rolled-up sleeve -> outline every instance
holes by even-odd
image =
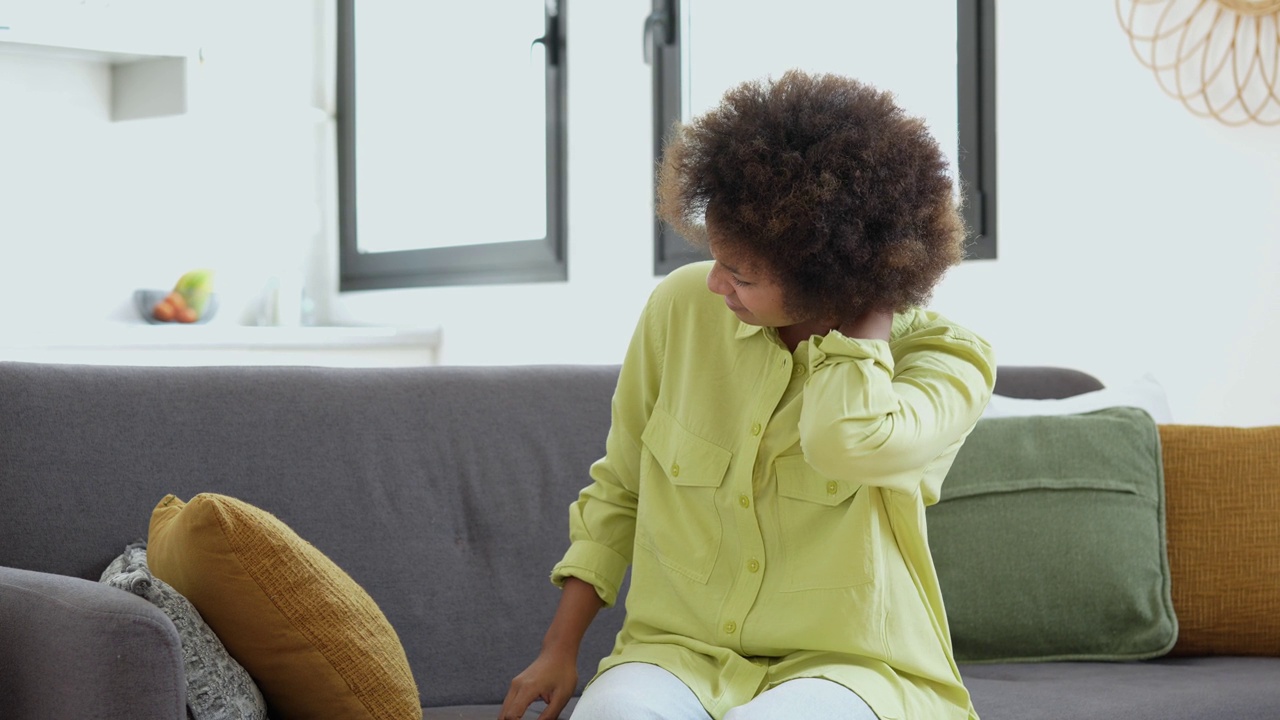
[[[836,331],[814,341],[799,428],[801,445],[807,463],[825,476],[906,493],[917,492],[924,468],[963,439],[973,427],[989,399],[995,380],[995,359],[990,345],[976,334],[950,324],[934,313],[918,310],[896,322],[892,341],[848,338]]]
[[[670,302],[660,289],[650,299],[638,323],[622,367],[612,402],[611,425],[607,438],[605,456],[592,465],[590,473],[593,482],[581,491],[577,500],[570,507],[570,546],[564,557],[552,570],[551,581],[562,588],[566,578],[574,577],[592,584],[607,607],[614,604],[633,553],[639,485],[640,439],[658,396],[662,373],[664,340],[657,317],[669,310]]]

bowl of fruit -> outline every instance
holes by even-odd
[[[196,324],[208,322],[216,313],[218,303],[216,294],[212,292],[212,272],[207,270],[196,270],[184,274],[171,290],[139,289],[134,292],[134,305],[140,316],[147,322],[153,324],[164,324],[175,323]]]

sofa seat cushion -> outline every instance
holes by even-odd
[[[960,670],[981,720],[1098,720],[1102,718],[1123,718],[1127,720],[1203,720],[1207,718],[1230,718],[1234,720],[1275,720],[1280,717],[1280,658],[1217,657],[1213,658],[1170,658],[1124,663],[1085,662],[1029,663],[961,665]],[[499,715],[501,704],[424,708],[422,720],[492,720]],[[523,720],[536,720],[545,705],[536,702],[525,714]],[[576,698],[559,717],[569,720]]]
[[[1275,720],[1280,714],[1280,658],[1242,657],[1219,657],[1211,658],[1171,658],[1125,663],[1099,663],[1095,662],[961,665],[960,670],[981,720],[1096,720],[1100,718],[1123,718],[1127,720],[1200,720],[1206,718],[1230,718],[1234,720]]]
[[[423,720],[493,720],[499,716],[502,707],[501,703],[490,705],[458,705],[423,709]],[[536,720],[545,708],[545,704],[541,702],[535,702],[525,713],[521,720]],[[569,720],[578,698],[572,698],[560,716],[561,720]]]

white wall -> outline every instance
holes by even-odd
[[[438,324],[443,328],[442,361],[449,364],[584,363],[620,363],[640,310],[653,286],[651,195],[652,174],[650,68],[643,63],[641,35],[650,0],[569,1],[566,57],[568,64],[568,282],[374,291],[345,293],[333,300],[332,317],[343,321],[386,322],[399,325]],[[336,241],[330,242],[326,285],[336,287]]]
[[[214,3],[183,2],[180,22],[152,25],[150,33],[181,35],[194,60],[203,47],[204,62],[190,64],[189,111],[181,116],[110,122],[110,67],[104,62],[18,53],[0,44],[0,133],[4,148],[0,166],[0,325],[9,331],[33,327],[51,332],[108,319],[139,322],[128,301],[134,288],[169,288],[185,270],[205,266],[216,267],[224,310],[214,322],[239,324],[270,276],[301,265],[321,222],[313,183],[316,173],[315,115],[305,113],[313,98],[315,12],[311,2],[263,5],[242,0]],[[61,3],[57,13],[24,13],[39,0],[0,3],[0,26],[30,19],[44,34],[59,37],[55,18],[68,18],[68,39],[95,39],[73,29],[136,7],[127,0]]]
[[[954,270],[937,290],[933,307],[982,332],[994,342],[1003,363],[1064,365],[1086,369],[1114,386],[1151,372],[1167,389],[1177,421],[1242,425],[1280,423],[1280,376],[1270,370],[1280,334],[1280,132],[1271,127],[1230,128],[1195,117],[1159,90],[1152,75],[1133,57],[1110,2],[1047,7],[1036,3],[998,3],[999,260],[970,262]],[[344,296],[342,302],[359,315],[435,318],[445,326],[445,360],[453,363],[619,361],[634,314],[648,288],[648,78],[634,45],[648,2],[576,3],[571,7],[570,92],[570,183],[571,281],[556,287],[499,287],[385,292],[384,298]],[[693,105],[706,108],[728,84],[796,67],[853,74],[893,90],[908,110],[926,118],[949,153],[955,153],[954,19],[951,2],[834,4],[799,0],[779,14],[775,3],[696,0],[693,34],[713,49],[695,52]]]
[[[652,4],[647,0],[617,0],[607,3],[570,0],[568,49],[569,137],[569,281],[564,284],[394,290],[343,294],[335,300],[334,317],[346,320],[441,324],[444,332],[442,360],[450,364],[556,363],[561,362],[620,363],[640,308],[657,281],[652,274],[651,71],[643,62],[641,31]],[[946,151],[955,154],[954,4],[933,0],[939,12],[924,12],[913,4],[834,4],[826,0],[793,0],[781,14],[776,2],[760,0],[694,0],[692,104],[699,111],[714,104],[728,87],[745,80],[779,74],[791,67],[856,74],[897,93],[905,106],[944,130]],[[332,288],[336,274],[330,269],[324,283]],[[902,32],[912,32],[912,43],[901,42]]]
[[[106,124],[99,70],[0,57],[0,133],[25,139],[0,166],[0,325],[85,311],[81,297],[124,297],[135,286],[168,282],[187,266],[215,262],[243,308],[275,265],[305,265],[326,318],[443,327],[446,363],[619,362],[642,302],[656,281],[651,276],[650,75],[641,58],[640,30],[649,0],[569,1],[569,283],[337,293],[332,207],[317,235],[313,198],[332,192],[332,167],[319,157],[327,138],[304,113],[318,94],[317,53],[328,1],[271,4],[198,3],[211,54],[204,73],[208,106],[185,119]],[[1163,93],[1130,51],[1111,2],[1075,4],[999,3],[1000,258],[958,266],[940,285],[932,306],[990,337],[1003,363],[1073,365],[1116,385],[1150,371],[1166,386],[1176,420],[1195,423],[1280,424],[1280,378],[1270,371],[1280,329],[1280,130],[1260,127],[1229,128],[1193,116]],[[949,153],[955,146],[954,3],[792,2],[784,13],[762,0],[697,0],[705,42],[723,42],[696,67],[695,102],[709,103],[721,86],[795,65],[856,75],[895,91],[907,109],[926,118]]]
[[[1152,74],[1132,56],[1111,2],[1046,6],[1034,3],[998,3],[999,201],[999,260],[969,263],[952,272],[935,297],[935,306],[980,329],[995,343],[1002,363],[1055,364],[1085,369],[1114,385],[1150,371],[1167,389],[1175,420],[1194,424],[1280,424],[1280,377],[1272,370],[1280,325],[1280,128],[1228,127],[1195,117],[1160,91]]]

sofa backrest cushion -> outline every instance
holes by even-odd
[[[999,366],[997,373],[997,380],[994,390],[995,394],[1010,398],[1033,399],[1049,399],[1064,398],[1102,389],[1104,385],[1096,378],[1080,370],[1047,366]]]
[[[138,368],[0,363],[0,565],[95,579],[127,542],[146,537],[151,510],[167,493],[187,498],[203,492],[228,494],[273,514],[331,559],[370,594],[401,638],[425,706],[501,702],[511,679],[535,657],[560,594],[549,581],[549,571],[568,546],[568,506],[589,481],[588,466],[602,454],[618,367],[577,367],[345,369],[264,367]],[[584,684],[610,649],[623,615],[621,608],[603,611],[583,643],[580,672]]]
[[[274,514],[338,565],[369,593],[400,636],[425,706],[501,702],[510,680],[534,658],[559,597],[547,576],[568,546],[568,506],[589,481],[588,466],[603,453],[617,366],[444,367],[381,369],[258,367],[165,368],[0,363],[0,565],[96,580],[125,544],[146,537],[151,509],[165,496],[220,492]],[[1056,397],[1100,388],[1096,379],[1070,369],[1005,367],[999,369],[996,392],[1021,397]],[[593,675],[598,659],[609,653],[624,612],[621,607],[602,612],[587,635],[580,656],[580,687]]]

